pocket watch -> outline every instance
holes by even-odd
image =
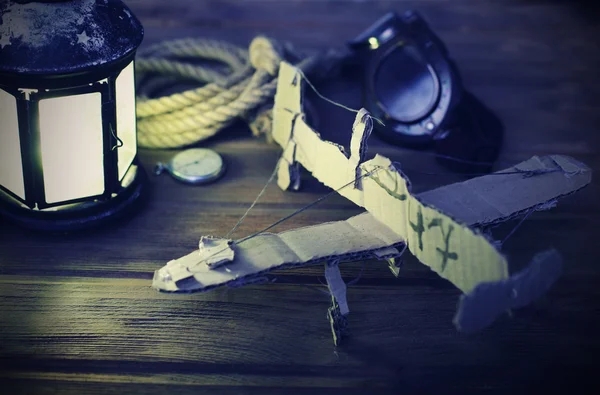
[[[174,178],[182,183],[197,185],[210,183],[222,176],[225,170],[225,164],[221,156],[216,152],[210,149],[202,148],[193,148],[179,152],[166,164],[158,162],[155,168],[155,174],[159,175],[166,171]]]

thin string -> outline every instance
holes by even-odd
[[[511,175],[518,174],[522,174],[526,177],[530,177],[536,175],[559,172],[564,172],[564,169],[549,169],[527,170],[519,170],[504,172],[482,173],[466,173],[444,172],[428,172],[416,170],[412,168],[408,167],[404,167],[400,162],[392,162],[393,164],[417,174],[428,175],[438,175],[447,176],[454,175],[475,176],[489,176],[487,175],[496,176]]]
[[[477,165],[492,166],[496,164],[500,164],[501,163],[509,166],[512,164],[507,161],[496,161],[492,162],[474,161],[463,159],[456,157],[440,154],[435,152],[425,151],[419,151],[418,154],[421,155],[427,155],[432,156],[438,158],[450,160],[456,162],[473,165]]]
[[[357,277],[347,283],[347,287],[354,285],[360,280],[363,274],[365,268],[365,264],[363,260],[363,263],[361,267],[361,269]]]
[[[263,229],[256,232],[239,240],[231,242],[228,247],[226,247],[212,254],[201,261],[193,265],[196,266],[217,255],[229,249],[229,246],[238,245],[255,237],[265,232],[299,214],[311,208],[326,199],[337,193],[343,189],[355,184],[354,183],[358,180],[371,175],[384,168],[380,166],[376,166],[374,169],[353,179],[349,182],[319,198],[307,205],[284,217]]]
[[[111,123],[110,127],[110,131],[113,137],[117,140],[117,144],[114,145],[111,149],[111,151],[114,151],[115,149],[123,147],[124,144],[122,140],[116,135],[112,125]]]
[[[355,178],[351,181],[343,185],[337,189],[330,192],[322,196],[316,200],[311,203],[284,217],[272,224],[265,228],[237,241],[234,241],[233,244],[237,245],[271,229],[276,226],[301,213],[311,208],[319,203],[324,200],[337,193],[348,186],[353,185],[358,180],[371,175],[380,170],[384,168],[378,165],[375,169],[360,176]]]
[[[320,293],[326,296],[327,298],[327,300],[329,300],[331,296],[330,292],[325,290],[318,287],[310,286],[306,284],[294,284],[294,285],[306,288],[312,290],[310,291],[315,291]],[[324,284],[319,280],[319,281],[321,284],[322,285],[326,285]]]
[[[519,222],[499,244],[500,244],[501,248],[506,242],[521,226],[525,221],[533,212],[537,211],[539,206],[535,206],[537,207],[532,207],[527,213],[527,214],[523,216]]]
[[[334,105],[354,113],[359,113],[359,110],[357,110],[334,101],[328,98],[319,92],[316,88],[305,75],[302,70],[298,69],[297,70],[312,90],[322,99]],[[370,115],[368,116],[378,122],[382,127],[386,125],[378,118]]]
[[[273,172],[264,186],[260,192],[241,218],[238,221],[234,227],[229,231],[225,237],[227,239],[235,232],[242,223],[249,213],[257,203],[264,194],[268,187],[274,179],[278,171],[281,161],[281,157],[277,162]]]

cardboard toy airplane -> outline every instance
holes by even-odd
[[[236,241],[207,237],[201,239],[199,249],[181,258],[171,261],[155,272],[152,286],[162,291],[179,292],[205,291],[225,285],[243,285],[255,282],[271,270],[326,262],[325,276],[339,317],[349,313],[345,287],[338,268],[338,263],[376,258],[393,262],[406,248],[422,262],[463,292],[454,321],[460,331],[474,331],[485,327],[504,311],[526,305],[540,296],[554,283],[561,273],[561,258],[555,250],[544,251],[536,255],[528,266],[517,274],[509,274],[507,260],[496,244],[478,228],[524,215],[532,210],[552,208],[558,198],[573,193],[591,182],[591,169],[573,159],[559,155],[534,157],[503,171],[438,188],[418,195],[411,194],[409,181],[389,158],[378,155],[366,162],[367,141],[372,129],[372,119],[365,110],[359,111],[354,122],[349,154],[338,144],[322,140],[319,134],[306,124],[302,106],[303,73],[283,61],[280,68],[273,112],[273,138],[284,150],[278,166],[278,185],[283,189],[299,189],[299,164],[321,182],[367,211],[343,221],[330,222],[279,233],[262,233]]]

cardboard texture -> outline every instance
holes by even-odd
[[[205,264],[199,264],[199,254],[197,250],[179,259],[171,261],[164,267],[156,271],[153,282],[154,287],[164,291],[204,291],[217,287],[250,280],[272,270],[300,265],[318,263],[335,259],[343,262],[367,259],[384,259],[398,255],[398,250],[394,246],[403,246],[403,240],[388,228],[371,216],[359,215],[344,221],[330,222],[313,226],[303,227],[279,233],[263,233],[240,244],[231,246],[235,254],[235,258],[231,263],[220,267],[212,268]]]
[[[420,195],[421,200],[435,202],[436,209],[450,214],[457,220],[467,224],[490,225],[520,216],[530,208],[542,203],[551,201],[577,191],[591,182],[591,170],[581,163],[569,157],[557,155],[551,155],[542,157],[535,156],[513,167],[500,171],[493,177],[480,177],[460,183],[460,190],[453,185],[449,185],[425,192]],[[514,171],[526,171],[526,177],[520,176],[514,177]]]
[[[234,261],[215,267],[198,263],[198,251],[169,263],[154,274],[153,287],[164,291],[181,292],[204,291],[220,286],[250,282],[272,270],[327,261],[326,275],[329,287],[342,316],[349,311],[345,295],[345,286],[339,274],[338,262],[376,258],[389,260],[400,255],[405,246],[423,263],[458,287],[464,294],[455,322],[459,329],[478,329],[490,323],[498,314],[516,304],[520,305],[539,295],[555,281],[560,258],[556,252],[540,254],[526,271],[510,278],[506,259],[484,235],[473,226],[493,224],[512,218],[582,188],[591,181],[591,171],[585,165],[565,156],[534,157],[511,168],[497,173],[446,186],[418,195],[411,194],[409,182],[389,159],[379,155],[365,162],[366,143],[372,129],[372,119],[365,110],[358,111],[348,153],[341,146],[324,140],[305,123],[302,108],[302,77],[298,70],[283,61],[280,69],[273,113],[273,138],[284,150],[278,171],[278,185],[285,190],[299,188],[298,165],[302,164],[315,178],[368,211],[346,220],[305,227],[275,234],[264,233],[230,246],[235,253]],[[502,297],[507,289],[517,289],[521,297],[510,299]],[[472,318],[483,310],[487,312],[480,319]]]
[[[335,260],[325,265],[325,276],[330,293],[335,300],[338,304],[341,315],[347,315],[349,311],[346,294],[346,285],[342,279],[337,260]]]
[[[490,283],[484,283],[477,286],[474,291],[466,295],[462,295],[454,322],[457,328],[464,332],[473,332],[484,328],[506,309],[512,309],[525,306],[543,295],[559,277],[562,272],[561,258],[556,250],[549,250],[537,254],[529,266],[506,280]]]
[[[230,244],[232,240],[207,236],[202,236],[199,241],[198,260],[199,264],[205,264],[210,268],[215,268],[223,264],[230,262],[234,259],[234,251],[231,249]]]

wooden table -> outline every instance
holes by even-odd
[[[595,182],[584,190],[561,201],[556,209],[533,214],[503,247],[514,269],[524,265],[536,252],[554,245],[565,258],[565,274],[543,301],[504,317],[478,335],[459,334],[451,323],[460,292],[410,257],[397,280],[382,261],[342,265],[344,279],[361,278],[349,288],[351,338],[335,349],[325,315],[330,299],[324,292],[323,265],[271,273],[274,283],[188,295],[161,294],[150,287],[153,271],[196,248],[200,235],[223,235],[230,230],[268,180],[281,149],[253,137],[242,124],[203,144],[225,156],[229,170],[221,181],[206,187],[188,187],[166,176],[151,177],[152,197],[139,214],[118,224],[87,232],[54,236],[31,233],[0,220],[0,379],[9,393],[117,393],[176,394],[365,393],[369,387],[380,393],[459,393],[479,391],[489,393],[579,393],[597,386],[596,358],[600,355],[600,272],[595,231],[600,225],[599,183]],[[461,70],[466,85],[504,119],[507,134],[501,160],[512,164],[534,155],[557,153],[570,155],[600,171],[600,117],[598,112],[600,52],[598,14],[576,2],[532,1],[294,1],[129,0],[128,4],[146,27],[145,45],[165,39],[192,36],[225,39],[244,46],[259,32],[303,47],[324,48],[342,45],[388,10],[418,9],[446,43]],[[300,193],[284,192],[272,185],[235,235],[241,237],[266,226],[328,192],[308,175]],[[417,192],[462,179],[455,175],[423,175],[423,171],[444,172],[429,155],[387,145],[372,137],[370,148],[404,164]],[[346,218],[360,211],[349,202],[336,196],[280,225],[279,230]],[[327,138],[346,143],[354,114],[320,102],[320,129]],[[348,105],[360,106],[357,81],[334,81],[320,87],[325,94]],[[141,150],[140,158],[149,171],[158,160],[167,160],[174,152]],[[501,239],[517,222],[497,228],[494,235]]]

